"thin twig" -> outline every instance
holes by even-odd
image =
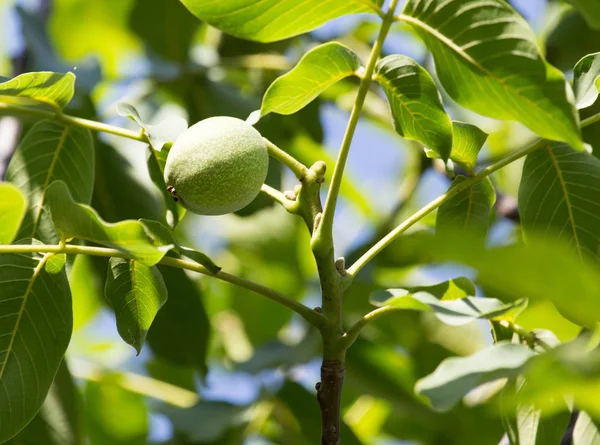
[[[23,115],[35,117],[43,119],[51,119],[69,125],[82,128],[86,128],[95,131],[108,133],[149,144],[149,138],[141,131],[134,131],[95,121],[72,116],[65,114],[29,107],[25,107],[17,105],[4,103],[0,103],[0,114],[19,115]]]
[[[247,289],[264,296],[278,303],[287,307],[300,315],[310,324],[319,327],[324,323],[324,316],[292,298],[272,289],[246,279],[221,271],[213,273],[204,266],[195,262],[171,257],[164,257],[159,264],[193,271],[216,278]],[[101,247],[81,246],[68,244],[64,246],[58,245],[0,245],[0,253],[54,253],[79,254],[106,257],[132,258],[132,256],[119,250]]]

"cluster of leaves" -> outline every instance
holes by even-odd
[[[597,395],[600,371],[596,330],[600,319],[600,277],[597,264],[600,245],[600,160],[584,148],[600,146],[595,114],[600,86],[600,54],[585,55],[574,67],[573,87],[542,56],[527,22],[503,0],[407,0],[402,13],[381,11],[381,2],[366,0],[232,0],[228,2],[181,0],[202,22],[199,40],[218,55],[220,65],[186,67],[198,21],[176,0],[153,0],[152,7],[139,0],[131,13],[131,27],[144,42],[157,68],[152,101],[176,100],[186,108],[192,122],[213,115],[255,116],[259,130],[306,164],[326,158],[317,97],[325,97],[341,107],[356,78],[369,88],[364,116],[427,151],[427,160],[417,154],[416,176],[438,164],[453,178],[446,195],[399,226],[401,233],[437,208],[435,223],[395,241],[373,261],[367,244],[346,256],[357,262],[347,270],[355,280],[345,295],[345,314],[350,334],[363,333],[348,352],[342,443],[368,443],[383,435],[427,443],[498,443],[505,431],[511,444],[555,444],[564,435],[572,409],[582,410],[573,428],[573,444],[593,444],[600,440]],[[99,123],[70,116],[95,117],[86,84],[95,74],[91,69],[75,97],[75,75],[33,71],[0,84],[0,112],[42,118],[28,128],[10,162],[0,196],[0,333],[0,442],[81,444],[85,434],[94,443],[146,443],[148,424],[142,393],[179,406],[195,404],[194,372],[206,375],[209,323],[200,288],[178,266],[217,276],[220,270],[205,254],[181,245],[186,230],[173,234],[184,214],[165,191],[162,170],[170,144],[188,124],[173,116],[157,125],[147,125],[132,105],[120,106],[119,113],[135,120],[141,129],[116,131]],[[259,395],[251,406],[204,400],[187,409],[161,408],[172,420],[176,433],[172,444],[239,443],[256,433],[284,443],[314,443],[321,427],[317,407],[310,392],[293,380],[290,367],[318,356],[318,342],[310,330],[296,344],[272,339],[289,324],[291,313],[238,289],[207,281],[202,288],[211,296],[210,311],[218,340],[213,354],[248,374],[283,367],[287,376],[278,390]],[[315,290],[307,234],[263,197],[243,211],[227,241],[236,261],[217,262],[299,299]],[[147,338],[153,357],[144,391],[133,375],[91,371],[85,374],[86,434],[82,432],[77,405],[81,402],[63,359],[73,330],[72,305],[94,293],[97,281],[115,314],[119,335],[139,352]],[[402,23],[423,41],[435,61],[436,78],[415,59],[393,54],[367,61],[359,50],[373,38],[358,27],[346,41],[320,44],[309,50],[287,74],[277,78],[270,67],[252,66],[263,51],[281,53],[307,43],[305,34],[335,17],[362,12],[381,18],[383,38],[394,22]],[[496,191],[511,193],[510,179],[490,174],[527,154],[517,192],[520,229],[516,242],[487,249],[483,243],[495,214]],[[521,123],[542,139],[514,155],[468,120],[457,104],[486,117]],[[121,154],[89,130],[107,131],[148,143],[147,168],[156,190],[150,192],[133,174]],[[470,266],[485,297],[478,297],[474,283],[463,276],[431,286],[407,286],[407,270],[435,262],[454,262]],[[600,21],[600,13],[593,3],[580,0],[564,15],[554,34],[576,15],[592,34]],[[357,186],[348,181],[342,188],[344,198],[372,219],[374,210]],[[495,343],[482,349],[468,340],[478,320],[489,320]],[[480,170],[480,151],[485,143],[499,162]],[[282,171],[274,165],[267,180],[274,188],[281,187]],[[174,79],[158,75],[170,62],[180,68]],[[218,45],[211,47],[210,25],[224,32]],[[63,5],[56,12],[56,20],[76,14]],[[548,59],[568,70],[573,65],[551,57],[549,36]],[[228,58],[248,62],[228,67]],[[593,334],[573,338],[583,327]],[[379,112],[385,96],[390,111]],[[130,413],[125,423],[115,414]],[[88,252],[100,259],[73,255]],[[76,323],[85,323],[75,309]]]

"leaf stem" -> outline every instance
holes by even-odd
[[[44,119],[51,119],[69,125],[82,128],[86,128],[90,130],[107,133],[146,143],[150,143],[144,131],[134,131],[91,120],[72,116],[60,113],[5,103],[0,103],[0,114],[5,114],[22,115],[36,117]]]
[[[506,156],[506,157],[482,170],[475,175],[458,184],[433,200],[412,215],[395,228],[374,245],[351,266],[347,270],[348,274],[354,276],[371,260],[399,236],[423,218],[454,196],[490,175],[496,171],[534,151],[544,146],[548,142],[544,140],[538,140],[531,144]]]
[[[272,289],[246,279],[221,271],[213,273],[204,266],[195,262],[171,257],[164,257],[158,264],[189,270],[213,277],[247,289],[264,296],[278,303],[287,307],[300,315],[310,324],[318,328],[324,323],[324,316],[293,299]],[[68,244],[64,246],[58,245],[0,245],[0,254],[7,253],[53,253],[80,254],[94,256],[128,258],[132,258],[132,256],[115,249],[101,247],[83,246]]]
[[[313,237],[313,250],[318,250],[323,254],[333,247],[333,220],[348,155],[359,119],[372,79],[376,64],[382,49],[385,39],[394,20],[394,13],[399,0],[392,0],[388,11],[384,16],[378,37],[373,47],[359,86],[358,92],[350,116],[334,169],[329,190],[320,223]]]
[[[267,148],[270,156],[278,160],[292,171],[301,182],[305,177],[308,168],[297,160],[292,156],[283,150],[267,139],[263,138]]]
[[[547,343],[538,337],[535,333],[522,328],[513,322],[508,322],[504,325],[512,331],[521,337],[521,339],[525,340],[529,346],[533,348],[536,344],[546,351],[552,350],[552,347]]]
[[[535,151],[546,145],[549,141],[540,139],[527,146],[515,151],[493,164],[481,170],[475,175],[458,184],[423,207],[404,221],[380,240],[356,261],[352,266],[346,270],[349,275],[354,276],[370,261],[401,234],[403,233],[423,218],[454,196],[490,175],[498,170]],[[581,122],[580,127],[584,128],[597,122],[600,122],[600,113],[589,117]]]
[[[382,316],[392,312],[402,310],[402,308],[391,306],[384,306],[376,309],[366,314],[351,327],[348,330],[344,335],[341,340],[344,347],[349,348],[356,340],[364,327],[371,322],[376,320]]]

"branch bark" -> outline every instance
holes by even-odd
[[[317,383],[316,387],[317,391],[317,398],[321,410],[322,418],[322,445],[336,445],[340,444],[341,436],[340,432],[341,426],[341,397],[345,373],[345,367],[343,362],[339,360],[332,360],[324,359],[321,369],[321,382]]]

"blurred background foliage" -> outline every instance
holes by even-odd
[[[114,319],[103,296],[107,260],[79,256],[70,268],[74,301],[75,331],[64,365],[43,410],[33,422],[48,428],[27,428],[11,444],[78,444],[85,435],[92,445],[314,444],[320,429],[320,417],[313,386],[319,378],[319,335],[288,310],[238,287],[174,269],[160,268],[171,296],[150,329],[148,347],[139,356],[117,336]],[[77,75],[77,95],[66,112],[135,129],[135,124],[116,114],[116,104],[125,101],[136,106],[146,121],[157,122],[169,115],[183,116],[191,123],[219,114],[245,118],[258,107],[266,88],[315,44],[336,38],[365,57],[377,30],[376,17],[355,16],[338,19],[309,34],[268,45],[233,38],[196,20],[177,0],[0,0],[0,75],[6,77],[35,70],[72,71]],[[460,327],[443,326],[433,315],[407,312],[388,317],[371,326],[348,353],[346,384],[343,397],[343,444],[499,444],[504,432],[495,404],[485,404],[485,391],[446,413],[433,412],[413,391],[416,380],[430,373],[447,356],[471,354],[491,341],[487,324],[474,323]],[[421,148],[401,139],[393,130],[383,93],[373,85],[354,142],[335,225],[336,252],[351,261],[395,223],[447,189],[449,182],[440,166],[423,155]],[[319,286],[305,228],[294,218],[262,196],[238,214],[219,217],[187,216],[177,230],[181,240],[209,254],[229,271],[267,285],[314,306],[319,305]],[[148,149],[140,143],[96,134],[97,160],[93,206],[108,222],[129,218],[165,219],[165,201],[150,179],[146,163]],[[293,116],[270,115],[259,123],[261,133],[308,165],[322,158],[332,167],[356,91],[356,81],[348,80],[335,85],[313,104]],[[372,308],[367,296],[375,289],[436,283],[460,275],[473,276],[466,268],[424,265],[410,249],[414,234],[408,234],[390,247],[359,276],[345,297],[345,315],[348,325]],[[549,61],[567,73],[581,56],[597,50],[600,37],[571,6],[561,1],[522,0],[511,2],[531,24]],[[491,135],[483,150],[482,166],[534,138],[521,125],[481,118],[443,97],[453,119],[475,123]],[[492,243],[503,243],[520,236],[509,210],[514,208],[522,164],[514,164],[491,177],[500,196],[490,238]],[[561,340],[571,340],[579,328],[562,318],[549,302],[532,304],[517,320],[523,327],[552,329]],[[430,55],[406,26],[394,25],[383,54],[405,53],[434,72]],[[26,132],[30,122],[0,119],[0,173],[4,170],[18,134]],[[269,185],[284,190],[292,187],[295,179],[272,161],[268,177]],[[588,143],[600,136],[598,124],[585,130]],[[413,232],[430,229],[436,219],[425,218]]]

